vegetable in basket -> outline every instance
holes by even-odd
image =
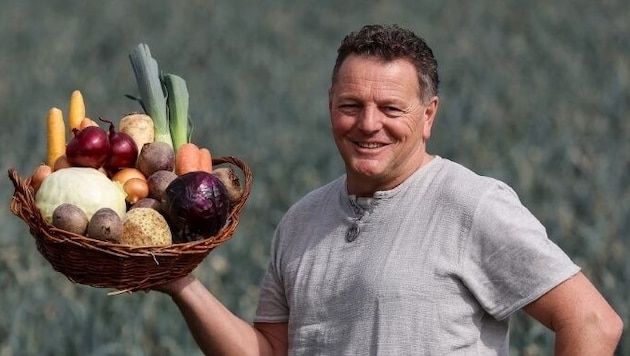
[[[87,226],[87,236],[95,239],[117,243],[121,240],[123,233],[123,224],[121,219],[117,212],[116,212],[110,208],[104,207],[96,211],[90,219]]]
[[[120,119],[119,126],[119,131],[125,133],[131,137],[136,144],[138,155],[145,144],[154,142],[154,123],[150,116],[140,113],[131,113]]]
[[[132,51],[129,56],[140,94],[139,98],[128,95],[132,99],[139,101],[145,113],[152,119],[154,131],[154,141],[168,144],[176,153],[184,143],[190,142],[193,127],[189,115],[189,95],[185,80],[174,74],[161,72],[157,60],[151,56],[148,44],[140,43]]]
[[[64,203],[74,204],[85,212],[89,220],[97,210],[106,207],[111,208],[122,218],[126,211],[125,194],[120,184],[112,181],[104,174],[93,168],[85,167],[70,167],[53,172],[43,181],[35,196],[36,205],[47,222],[51,224],[53,212],[56,207]]]
[[[74,136],[67,145],[65,150],[65,154],[69,164],[76,167],[89,167],[97,169],[103,166],[107,161],[110,151],[110,142],[107,132],[99,127],[95,126],[91,126],[81,130],[77,129],[73,129]]]
[[[157,61],[152,57],[148,45],[141,43],[136,46],[129,55],[132,66],[138,87],[140,95],[139,99],[146,114],[153,120],[154,126],[154,140],[157,142],[163,142],[172,147],[173,145],[169,125],[167,107],[167,100],[161,84],[160,73]]]
[[[70,132],[74,129],[81,129],[81,123],[86,117],[86,109],[84,100],[82,94],[80,90],[74,90],[71,94],[68,113],[68,120]]]
[[[105,169],[111,172],[115,172],[122,168],[135,167],[136,162],[138,155],[138,149],[132,137],[125,133],[120,131],[116,131],[114,123],[101,117],[100,120],[109,124],[109,136],[108,136],[110,148],[107,160],[105,164]]]
[[[66,131],[65,124],[61,110],[53,106],[48,112],[47,119],[47,165],[52,167],[59,158],[60,156],[64,155],[66,148]]]
[[[167,187],[164,197],[164,209],[173,234],[173,243],[187,242],[199,240],[213,236],[226,224],[230,209],[230,205],[226,189],[222,182],[213,174],[201,170],[184,174],[174,179]]]
[[[63,203],[54,209],[52,217],[52,225],[63,230],[80,235],[85,234],[89,222],[87,216],[83,210],[73,204],[67,203]]]
[[[138,207],[130,210],[125,216],[123,220],[123,230],[121,243],[133,246],[165,246],[172,244],[172,238],[170,229],[166,220],[157,210],[146,207]]]

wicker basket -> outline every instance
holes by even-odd
[[[250,193],[252,181],[252,172],[243,161],[233,157],[213,158],[213,165],[230,164],[240,169],[244,178],[244,194],[240,201],[232,206],[227,224],[215,235],[203,240],[158,247],[135,247],[93,239],[56,228],[46,222],[36,205],[32,188],[29,186],[30,178],[21,179],[15,169],[9,169],[8,174],[15,187],[15,191],[10,204],[11,211],[28,225],[36,243],[37,249],[55,270],[63,274],[72,282],[102,288],[112,288],[117,290],[113,294],[150,289],[155,286],[188,275],[215,248],[229,240],[237,227],[239,215]]]

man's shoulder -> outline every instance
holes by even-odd
[[[459,200],[464,199],[469,200],[469,203],[476,204],[476,202],[489,192],[499,190],[506,190],[512,192],[512,189],[504,182],[496,178],[480,174],[461,164],[442,157],[438,163],[433,178],[435,185],[440,187],[439,191],[443,198],[450,198],[446,200]]]
[[[468,189],[472,186],[476,187],[480,185],[484,186],[500,183],[500,181],[495,178],[480,174],[464,165],[446,158],[441,158],[438,162],[436,176],[445,183],[449,183],[454,188]]]
[[[345,185],[345,176],[341,176],[327,183],[308,192],[291,206],[287,212],[287,214],[295,213],[301,211],[307,210],[310,211],[318,207],[327,206],[332,199],[339,199],[339,195]]]

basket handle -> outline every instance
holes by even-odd
[[[17,171],[13,168],[9,168],[8,175],[14,186],[15,190],[10,204],[10,208],[13,214],[22,218],[31,223],[28,225],[36,226],[38,225],[45,226],[46,222],[42,215],[36,207],[33,189],[30,186],[30,178],[21,179]]]
[[[247,164],[241,160],[235,157],[231,156],[212,158],[213,165],[230,164],[235,166],[240,169],[243,174],[244,180],[243,191],[243,195],[233,208],[231,215],[238,216],[243,208],[250,194],[253,180],[253,175],[251,170]]]

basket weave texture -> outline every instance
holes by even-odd
[[[244,178],[244,194],[238,202],[232,205],[227,223],[216,235],[197,241],[161,246],[129,246],[94,239],[59,229],[46,222],[36,205],[33,190],[29,185],[30,177],[22,178],[14,168],[9,169],[8,174],[15,188],[10,205],[11,211],[28,225],[31,234],[35,239],[37,249],[55,270],[63,274],[72,282],[100,288],[112,288],[116,290],[113,294],[143,290],[180,278],[192,272],[211,251],[231,238],[238,224],[238,218],[250,194],[252,182],[252,173],[246,163],[232,156],[213,158],[213,165],[229,164],[240,169]]]

